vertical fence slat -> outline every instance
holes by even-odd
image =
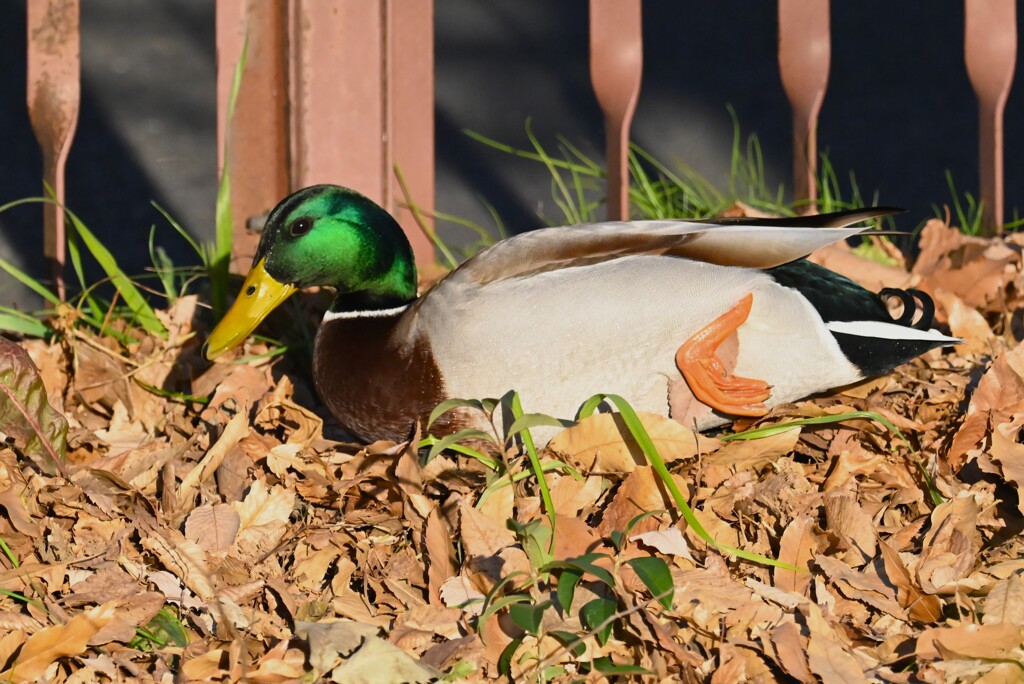
[[[65,165],[76,127],[80,103],[80,0],[29,0],[27,7],[28,54],[27,59],[27,102],[31,124],[42,150],[44,181],[52,190],[57,201],[63,204],[65,197]],[[52,204],[44,204],[44,255],[52,272],[59,296],[63,299],[65,294],[62,270],[65,260],[65,225],[62,207]]]
[[[396,216],[409,238],[418,262],[423,263],[434,261],[433,245],[417,224],[412,213],[401,205],[403,195],[395,174],[396,167],[401,171],[409,190],[410,198],[421,209],[431,213],[434,209],[435,193],[434,97],[434,43],[433,0],[387,0],[386,42],[387,46],[386,103],[388,157],[384,170],[385,206]],[[421,213],[421,218],[432,228],[434,219]]]
[[[828,83],[830,61],[829,0],[778,0],[778,57],[781,80],[792,109],[794,165],[794,200],[808,200],[811,205],[817,200],[817,128],[818,116]]]
[[[349,186],[379,202],[384,202],[384,115],[382,91],[384,62],[382,32],[384,17],[383,0],[295,0],[292,22],[292,138],[291,183],[294,188],[320,183],[337,183]]]
[[[232,271],[246,271],[260,237],[246,230],[246,219],[269,209],[288,192],[287,78],[286,74],[287,8],[285,0],[220,0],[217,7],[218,57],[218,149],[219,168],[223,169],[225,136],[229,138],[227,150],[233,221]],[[225,129],[228,101],[236,64],[248,31],[248,43],[245,68],[232,121]]]
[[[979,102],[979,153],[981,196],[984,203],[983,221],[985,230],[990,234],[1000,231],[1004,221],[1003,118],[1006,101],[1013,81],[1017,49],[1016,13],[1015,0],[965,0],[965,61],[969,77]]]
[[[629,133],[638,98],[642,75],[642,29],[640,0],[590,0],[590,59],[591,77],[596,97],[604,115],[606,132],[608,200],[608,219],[613,220],[624,220],[629,218],[629,174],[628,167]]]

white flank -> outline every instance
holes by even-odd
[[[899,340],[914,340],[938,342],[949,344],[958,344],[962,342],[959,338],[949,337],[934,329],[922,330],[893,323],[878,321],[833,321],[826,324],[827,328],[832,332],[873,338]]]
[[[327,311],[324,316],[322,322],[325,323],[333,320],[346,319],[371,318],[381,318],[397,316],[409,308],[408,304],[402,306],[384,309],[357,311],[345,311],[337,312]]]

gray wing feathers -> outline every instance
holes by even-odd
[[[630,255],[671,255],[719,265],[755,268],[769,268],[801,258],[819,248],[866,231],[867,227],[793,227],[732,223],[717,224],[685,221],[637,221],[605,223],[542,229],[514,236],[491,247],[468,260],[446,279],[480,285],[557,269],[586,265]]]

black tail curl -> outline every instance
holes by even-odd
[[[927,292],[910,288],[903,290],[895,288],[884,288],[878,293],[884,304],[889,297],[896,297],[903,305],[903,311],[898,318],[893,318],[893,323],[910,328],[921,330],[931,330],[935,320],[935,303]]]
[[[893,323],[921,330],[928,330],[932,328],[934,322],[935,306],[932,297],[921,290],[913,289],[884,288],[877,293],[884,305],[888,298],[896,297],[902,302],[903,310],[899,317],[893,319]]]

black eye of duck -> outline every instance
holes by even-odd
[[[290,235],[294,237],[299,237],[308,233],[311,229],[313,224],[312,220],[306,217],[302,217],[293,221],[289,229]]]

